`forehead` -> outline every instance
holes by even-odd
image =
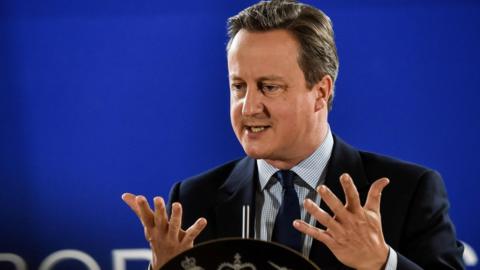
[[[228,52],[228,65],[230,76],[242,76],[255,74],[259,76],[270,75],[264,73],[272,73],[282,76],[283,73],[292,72],[292,69],[299,69],[298,62],[298,43],[292,34],[285,30],[275,30],[264,32],[250,32],[243,29],[237,33],[232,42]]]

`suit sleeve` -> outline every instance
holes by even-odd
[[[464,269],[462,257],[463,251],[463,245],[456,238],[455,230],[453,224],[448,215],[449,204],[446,191],[441,176],[437,173],[433,171],[427,171],[419,179],[416,190],[410,204],[404,231],[398,253],[398,270],[409,269]]]

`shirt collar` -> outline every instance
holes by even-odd
[[[327,134],[320,146],[307,158],[295,166],[291,170],[293,171],[306,183],[314,190],[320,183],[320,181],[332,152],[334,141],[330,128],[328,128]],[[264,189],[271,178],[279,169],[271,165],[262,159],[257,159],[257,164],[259,176],[259,181],[261,190]]]

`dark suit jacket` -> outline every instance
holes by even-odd
[[[364,204],[370,185],[377,179],[388,176],[390,183],[382,193],[381,212],[384,237],[386,241],[398,254],[398,269],[463,269],[462,255],[463,247],[456,239],[454,227],[448,215],[449,204],[443,182],[439,174],[426,168],[370,153],[358,151],[335,136],[332,155],[328,165],[325,184],[344,202],[344,195],[338,177],[345,172],[351,174]],[[189,179],[175,184],[170,193],[170,203],[177,201],[183,204],[183,227],[189,227],[200,217],[206,217],[208,225],[195,241],[200,242],[224,237],[241,236],[242,217],[242,206],[248,204],[253,210],[258,181],[256,161],[246,157],[239,160],[231,162]],[[314,240],[309,258],[323,269],[346,269],[321,242]],[[329,212],[328,208],[322,203],[321,207]],[[253,232],[253,222],[249,231]],[[253,212],[250,220],[254,220]]]

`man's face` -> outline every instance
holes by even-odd
[[[250,157],[275,161],[302,160],[312,153],[321,142],[323,134],[319,134],[318,101],[318,92],[307,88],[304,75],[298,64],[298,43],[290,33],[285,30],[276,30],[265,32],[249,32],[245,30],[240,30],[235,37],[228,52],[228,64],[231,99],[231,120],[234,131],[244,150]]]

